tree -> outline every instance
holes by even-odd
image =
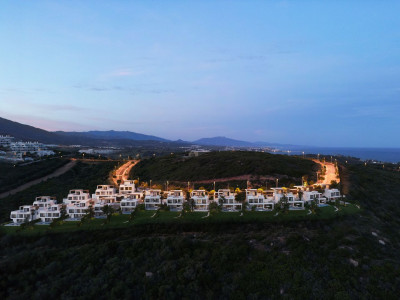
[[[194,210],[196,206],[196,204],[194,200],[190,198],[188,201],[187,201],[191,209],[191,211],[195,211]]]
[[[280,199],[278,203],[278,205],[280,208],[282,212],[283,213],[287,213],[289,209],[289,205],[287,196],[284,194]]]
[[[316,199],[313,199],[311,202],[310,209],[313,214],[319,214],[320,210],[320,208],[319,207]]]
[[[211,202],[209,205],[209,210],[211,214],[216,213],[220,211],[220,206],[215,202]]]
[[[299,190],[298,195],[300,202],[302,200],[303,194],[304,194],[302,190]]]
[[[218,200],[218,204],[221,209],[223,205],[226,201],[226,199],[223,195],[219,197]]]
[[[245,212],[247,209],[249,205],[250,204],[246,201],[243,201],[242,204],[242,212]],[[255,206],[252,207],[255,208]]]
[[[245,192],[240,192],[235,195],[235,200],[238,202],[242,202],[242,203],[246,200],[246,196]]]
[[[109,223],[111,219],[113,212],[114,214],[114,209],[109,205],[104,205],[102,208],[103,213],[106,215],[106,220],[105,224]]]

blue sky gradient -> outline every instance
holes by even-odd
[[[190,140],[221,135],[244,140],[323,146],[372,147],[400,147],[399,131],[400,95],[400,2],[395,1],[308,1],[43,1],[4,1],[0,6],[0,116],[50,130],[127,130],[169,138]]]

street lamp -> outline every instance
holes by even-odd
[[[276,189],[278,186],[279,179],[277,177],[276,182]]]
[[[150,190],[152,186],[152,180],[150,178]]]
[[[305,152],[303,150],[302,155],[303,153],[303,160],[305,157]]]
[[[214,186],[214,190],[215,192],[215,187],[216,183],[215,181],[213,182]]]

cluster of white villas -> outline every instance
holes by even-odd
[[[144,203],[146,210],[156,210],[165,203],[171,210],[178,211],[182,210],[186,198],[183,190],[176,190],[166,191],[165,198],[161,189],[150,189],[143,191],[137,191],[133,180],[127,180],[120,185],[118,191],[113,185],[98,185],[94,194],[90,195],[89,190],[78,189],[69,191],[68,197],[63,199],[63,203],[58,204],[55,198],[48,196],[41,196],[36,198],[32,205],[21,205],[18,210],[11,212],[10,217],[14,223],[18,224],[39,219],[44,223],[49,223],[60,216],[63,206],[70,220],[79,220],[86,214],[88,209],[92,207],[97,218],[103,216],[103,206],[108,205],[116,209],[120,208],[123,213],[131,213],[139,203]],[[304,204],[314,201],[319,204],[334,201],[341,197],[339,190],[327,188],[321,193],[308,187],[297,186],[292,189],[282,188],[274,188],[265,191],[261,189],[246,189],[246,200],[249,209],[254,209],[258,211],[272,211],[281,198],[285,196],[291,209],[304,209]],[[194,205],[194,211],[208,211],[210,203],[215,202],[221,205],[224,211],[237,211],[242,209],[242,202],[236,200],[236,194],[229,189],[220,189],[210,196],[206,190],[194,190],[189,193]]]

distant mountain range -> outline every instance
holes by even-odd
[[[170,143],[174,143],[174,142],[154,136],[125,131],[100,131],[78,132],[62,132],[64,131],[52,132],[48,131],[28,125],[23,124],[2,118],[0,118],[0,135],[10,135],[14,137],[18,140],[29,141],[38,141],[47,144],[75,145],[100,146],[109,146],[113,145],[124,146],[131,146],[140,143],[149,142],[153,143],[157,142]],[[177,142],[178,144],[182,144],[182,142]]]
[[[153,140],[151,141],[171,142],[170,140],[164,139],[156,136],[148,135],[127,131],[117,131],[112,130],[108,131],[99,131],[77,132],[70,132],[58,131],[54,133],[64,136],[71,137],[88,137],[93,139],[114,140],[127,140],[146,141]]]
[[[254,145],[253,143],[249,142],[232,139],[225,137],[214,137],[210,138],[203,138],[192,142],[195,144],[209,146],[216,146],[235,147],[253,147]]]
[[[75,144],[91,146],[111,146],[109,145],[129,146],[144,142],[172,143],[182,145],[192,145],[230,147],[261,147],[276,146],[274,144],[262,142],[258,142],[254,143],[250,142],[232,139],[220,136],[218,137],[204,138],[191,142],[181,140],[173,141],[166,139],[160,137],[127,131],[116,131],[112,130],[108,131],[67,132],[63,131],[50,132],[45,130],[28,125],[23,124],[2,118],[0,118],[0,134],[7,134],[13,136],[18,140],[31,141],[37,141],[48,144],[54,144],[73,145]]]

